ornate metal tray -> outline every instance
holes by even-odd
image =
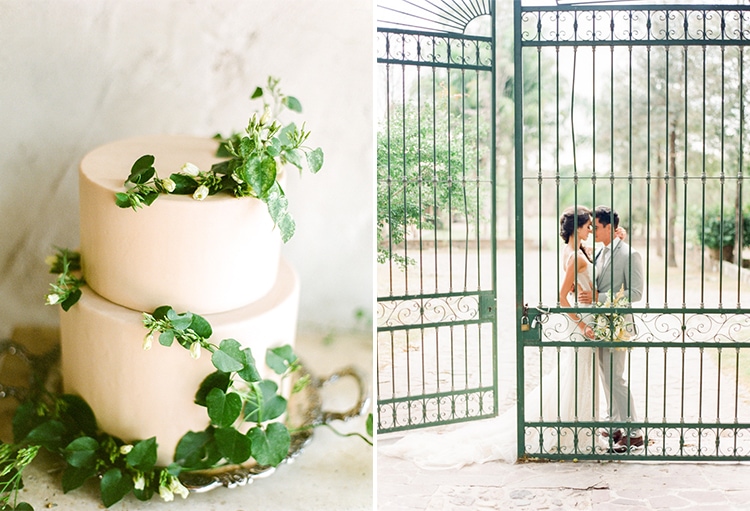
[[[310,383],[301,391],[289,397],[286,423],[291,433],[291,442],[289,451],[282,463],[292,463],[312,439],[315,427],[335,421],[345,421],[365,414],[369,404],[369,388],[365,378],[355,367],[346,367],[324,378],[319,378],[309,373],[304,366],[296,374],[297,379],[309,374]],[[5,385],[0,378],[0,398],[13,397],[23,400],[31,388],[43,386],[52,391],[60,392],[59,355],[59,346],[41,356],[33,355],[22,345],[9,340],[0,341],[0,358],[8,355],[16,357],[29,368],[28,385]],[[231,488],[252,483],[255,479],[269,476],[275,472],[275,467],[259,465],[253,460],[241,465],[228,465],[209,470],[185,472],[180,475],[181,483],[192,492],[205,492],[221,486]],[[331,412],[324,409],[321,397],[321,389],[327,385],[346,377],[353,378],[358,385],[358,395],[356,401],[348,410],[341,412]]]

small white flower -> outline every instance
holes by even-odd
[[[201,354],[201,343],[196,341],[191,344],[190,349],[190,354],[193,359],[199,359]]]
[[[194,177],[198,176],[200,172],[200,169],[195,165],[189,162],[187,162],[181,167],[181,171],[184,173]]]
[[[173,477],[171,481],[170,489],[174,494],[178,494],[184,499],[188,497],[189,493],[188,489],[182,485],[178,478]]]
[[[204,200],[208,195],[209,194],[209,190],[207,186],[205,185],[200,185],[196,190],[193,195],[193,199],[200,201]]]
[[[170,502],[173,501],[174,497],[173,492],[168,488],[164,486],[160,486],[159,489],[159,494],[162,499],[166,502]]]
[[[152,333],[149,333],[144,339],[142,347],[144,351],[147,351],[151,349],[153,343],[154,337]]]
[[[54,305],[60,302],[61,298],[58,294],[54,293],[50,293],[46,298],[46,303],[49,305]]]
[[[168,193],[173,193],[176,188],[176,184],[174,181],[169,178],[162,180],[161,183],[163,187]]]
[[[133,448],[133,446],[129,444],[125,444],[120,447],[120,454],[125,455],[127,455]]]
[[[138,473],[138,475],[133,479],[134,487],[137,490],[143,490],[145,487],[145,478],[143,474],[142,473]]]

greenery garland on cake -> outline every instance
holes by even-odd
[[[206,319],[190,312],[179,313],[169,306],[164,306],[143,315],[144,335],[143,350],[152,350],[155,341],[166,348],[178,344],[196,359],[208,352],[215,370],[202,381],[195,395],[195,404],[206,408],[209,424],[205,431],[188,431],[177,444],[173,463],[166,467],[156,466],[158,441],[155,437],[128,443],[99,429],[95,416],[89,405],[79,396],[67,394],[60,395],[43,388],[36,389],[18,408],[13,418],[13,444],[0,444],[0,511],[26,511],[34,509],[27,502],[18,502],[18,494],[23,485],[21,474],[42,448],[59,456],[66,462],[62,475],[62,489],[66,493],[80,487],[89,479],[98,478],[102,502],[108,508],[132,492],[139,500],[150,500],[155,494],[170,502],[176,494],[186,499],[190,491],[179,480],[180,473],[245,463],[252,458],[261,466],[278,466],[289,453],[291,433],[284,422],[276,421],[287,411],[287,400],[278,393],[279,384],[272,380],[261,378],[255,358],[249,348],[243,348],[235,339],[224,339],[217,345],[209,342],[213,329]],[[46,303],[64,306],[79,294],[83,279],[74,275],[81,266],[80,253],[59,248],[56,255],[47,258],[51,273],[59,273]],[[266,350],[265,363],[282,381],[300,370],[300,362],[289,345]],[[358,436],[371,445],[372,414],[366,421],[366,436],[353,432],[344,436]],[[296,379],[292,389],[293,394],[302,390],[310,381],[309,374]]]
[[[301,129],[293,122],[283,126],[278,119],[284,108],[301,114],[301,103],[294,97],[283,94],[279,87],[279,79],[269,76],[266,87],[257,87],[250,99],[263,98],[263,110],[260,114],[256,113],[250,118],[244,134],[236,133],[227,138],[217,135],[213,137],[220,141],[216,156],[228,158],[213,165],[210,170],[200,169],[189,161],[167,178],[159,178],[154,166],[155,158],[151,155],[145,155],[136,160],[125,183],[127,190],[116,194],[115,201],[119,207],[136,209],[151,205],[162,193],[188,195],[199,201],[223,191],[238,197],[254,197],[265,202],[271,217],[280,231],[282,239],[285,243],[294,235],[295,223],[288,209],[288,201],[277,179],[280,168],[289,163],[301,171],[306,167],[314,174],[322,168],[324,156],[321,148],[311,148],[304,145],[310,134],[303,123]]]

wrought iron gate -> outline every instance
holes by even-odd
[[[518,434],[519,456],[565,459],[605,459],[620,455],[632,459],[716,460],[750,459],[750,283],[743,248],[750,244],[750,203],[743,185],[748,153],[746,112],[750,62],[745,48],[750,40],[750,8],[745,6],[654,5],[607,3],[534,7],[515,0],[515,98],[516,138],[516,300],[518,379]],[[602,203],[619,212],[630,245],[641,254],[644,280],[643,298],[632,302],[636,335],[599,335],[596,341],[570,335],[567,314],[618,313],[614,308],[561,307],[559,292],[563,276],[559,217],[565,208],[577,204],[593,207]],[[594,399],[594,409],[568,418],[535,402],[559,387],[561,380],[540,375],[564,373],[563,361],[579,366],[600,367],[596,357],[624,352],[624,380],[636,404],[626,420],[606,421],[605,398]],[[644,446],[613,455],[613,441],[600,434],[616,429],[641,430]],[[588,375],[595,398],[604,379]],[[607,330],[613,316],[599,316]],[[547,384],[539,395],[530,393]]]
[[[430,1],[380,0],[378,8],[377,51],[378,72],[377,103],[379,115],[377,148],[378,232],[378,277],[377,340],[378,432],[387,432],[493,416],[497,409],[495,242],[494,16],[492,0],[448,0]]]

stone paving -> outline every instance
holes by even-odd
[[[749,463],[578,462],[518,463],[514,465],[498,462],[467,466],[459,470],[422,470],[409,461],[379,455],[377,462],[377,509],[384,511],[424,510],[429,511],[447,510],[460,511],[497,509],[550,510],[638,511],[645,510],[749,510],[750,506]],[[393,442],[397,437],[379,438],[379,444],[386,445]]]

